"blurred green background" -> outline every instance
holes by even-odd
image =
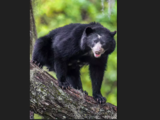
[[[35,22],[37,33],[37,37],[40,37],[47,34],[52,30],[59,27],[72,23],[89,23],[94,21],[100,23],[111,31],[117,31],[117,0],[111,0],[113,3],[109,10],[109,4],[107,0],[32,0],[33,10]],[[117,46],[116,44],[116,48],[114,51],[109,57],[107,67],[102,85],[101,91],[103,96],[107,98],[107,102],[111,103],[117,106]],[[88,67],[83,67],[81,70],[81,76],[83,87],[83,89],[87,91],[90,96],[92,96],[92,90],[91,81],[89,75]],[[48,73],[52,74],[55,78],[56,77],[55,73],[51,72]],[[117,33],[114,38],[116,38],[115,39],[117,43]],[[110,14],[109,16],[109,12],[110,10]],[[37,118],[39,117],[34,117]]]

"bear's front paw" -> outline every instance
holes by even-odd
[[[59,87],[61,87],[63,89],[69,89],[71,87],[69,83],[67,81],[63,82],[58,81]]]
[[[89,93],[85,91],[81,89],[80,89],[80,91],[86,94],[87,96],[88,94]]]
[[[93,96],[94,100],[101,104],[106,103],[106,98],[99,94]]]

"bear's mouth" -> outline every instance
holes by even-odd
[[[97,58],[101,56],[101,52],[97,51],[95,51],[94,54],[95,57]]]

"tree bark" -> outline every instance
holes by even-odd
[[[32,0],[30,0],[30,54],[32,55],[33,46],[37,38],[37,35],[36,30],[34,17],[33,12],[32,4]]]
[[[97,104],[95,100],[90,96],[87,95],[79,90],[72,88],[65,90],[61,89],[58,85],[58,81],[45,71],[41,69],[37,66],[34,63],[30,62],[30,110],[42,116],[46,119],[117,119],[117,107],[109,103],[101,104]]]

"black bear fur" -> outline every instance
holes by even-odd
[[[93,95],[94,99],[99,103],[105,103],[106,99],[102,96],[101,91],[100,91],[103,78],[107,63],[108,55],[114,51],[115,47],[115,42],[114,38],[113,38],[116,33],[116,31],[111,33],[108,29],[104,27],[99,23],[97,23],[93,22],[88,24],[84,24],[76,23],[67,25],[53,30],[48,34],[36,40],[33,52],[32,60],[41,67],[46,66],[50,70],[48,71],[52,71],[56,72],[56,74],[60,88],[67,89],[70,85],[76,89],[81,89],[82,91],[82,85],[80,77],[80,68],[81,68],[85,65],[89,65],[90,76],[92,81],[92,85]],[[102,46],[105,51],[99,58],[94,57],[93,53],[92,48],[96,42],[96,41],[95,37],[100,43],[104,46]],[[95,36],[98,34],[99,35],[101,39],[99,39]]]

